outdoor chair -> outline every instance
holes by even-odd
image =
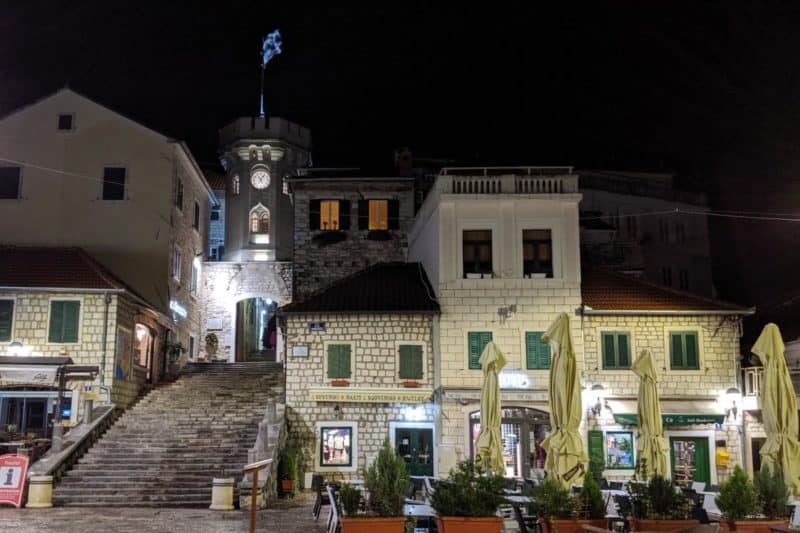
[[[329,514],[327,528],[328,533],[339,533],[341,529],[339,518],[341,514],[338,502],[336,499],[333,487],[329,485],[325,487],[330,502],[329,509]]]
[[[624,490],[624,483],[620,481],[609,481],[609,486],[611,490]]]
[[[430,478],[426,476],[424,479],[424,499],[426,503],[430,503],[432,495],[435,491],[435,481]]]
[[[613,497],[617,507],[619,516],[625,518],[632,514],[632,505],[629,496],[615,495]]]
[[[514,505],[514,516],[518,525],[520,533],[537,533],[539,528],[537,518],[534,516],[524,516],[519,505]]]
[[[601,478],[600,483],[600,489],[602,490],[606,490],[610,489],[609,483],[608,482],[605,478]]]
[[[319,475],[314,475],[312,478],[312,487],[316,493],[316,497],[313,510],[315,521],[318,521],[322,506],[330,505],[330,503],[327,491],[323,491],[323,476]]]

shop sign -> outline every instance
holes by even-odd
[[[27,456],[7,454],[0,456],[0,503],[7,503],[13,505],[18,508],[20,507],[25,484],[29,460]]]
[[[684,414],[662,414],[662,421],[664,425],[672,426],[676,426],[700,424],[720,424],[724,423],[725,415],[719,414],[696,414],[692,415]],[[624,425],[630,425],[634,426],[638,425],[638,414],[614,414],[614,419],[616,423]]]
[[[292,346],[292,357],[309,357],[309,349],[307,345]]]
[[[425,403],[429,401],[433,393],[432,389],[418,389],[414,390],[365,388],[346,390],[333,387],[329,388],[314,388],[309,390],[309,400],[320,402],[378,403]]]
[[[209,331],[219,331],[223,330],[223,321],[220,317],[206,320],[206,329]]]
[[[308,323],[309,331],[312,332],[325,332],[326,330],[326,323],[323,321],[319,321],[317,322],[310,322]]]
[[[501,389],[533,389],[533,382],[531,376],[526,372],[519,370],[502,370],[498,376],[499,385]]]
[[[8,366],[0,366],[0,381],[4,382],[25,383],[43,385],[55,385],[57,366],[33,365],[28,366],[16,365],[10,365]]]

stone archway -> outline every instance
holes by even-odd
[[[234,353],[236,362],[276,361],[277,329],[276,317],[277,303],[270,298],[255,297],[239,299],[235,304]]]

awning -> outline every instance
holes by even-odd
[[[72,363],[71,359],[67,357],[5,357],[0,357],[0,383],[9,384],[33,384],[41,386],[56,386],[57,371],[60,366]]]
[[[712,399],[690,400],[678,400],[662,399],[661,404],[663,425],[668,426],[677,426],[701,424],[720,424],[724,422],[726,416],[724,411],[716,400]],[[614,419],[617,424],[636,426],[638,422],[636,400],[613,400],[609,399],[607,403],[613,414]]]

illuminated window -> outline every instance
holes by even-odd
[[[388,229],[388,200],[369,200],[369,217],[368,230],[384,230]]]
[[[534,230],[523,230],[523,273],[524,277],[542,277],[553,278],[552,245],[551,230],[547,229],[536,229]]]
[[[340,228],[339,211],[339,200],[325,200],[320,202],[320,229],[325,230],[336,230]]]
[[[231,191],[232,195],[238,195],[240,191],[240,180],[238,175],[234,175],[231,182]]]
[[[492,234],[491,230],[467,230],[463,232],[463,271],[464,277],[471,277],[470,275],[475,275],[486,274],[491,275],[492,271]]]
[[[320,427],[321,436],[320,457],[320,466],[351,466],[353,463],[353,427]]]
[[[259,203],[250,212],[249,223],[250,221],[250,233],[266,234],[269,233],[269,221],[270,215],[268,209]]]

